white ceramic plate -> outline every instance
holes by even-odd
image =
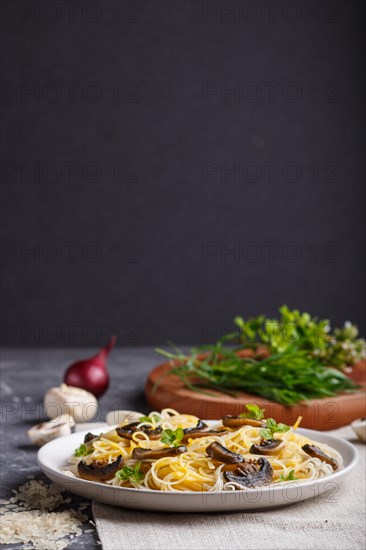
[[[80,432],[54,440],[43,446],[38,452],[38,463],[45,474],[53,481],[64,488],[87,499],[95,499],[104,503],[116,506],[138,509],[177,512],[207,512],[220,511],[225,512],[237,510],[256,510],[284,506],[312,498],[316,501],[319,494],[328,491],[330,499],[335,501],[339,488],[339,484],[344,476],[348,475],[358,461],[358,454],[356,448],[347,441],[325,433],[300,428],[298,432],[315,441],[326,444],[336,449],[343,456],[344,468],[329,476],[315,481],[291,482],[285,485],[268,486],[238,491],[225,491],[213,493],[203,492],[165,492],[118,487],[71,477],[61,470],[67,465],[68,459],[83,440],[84,436],[87,432]],[[93,432],[99,434],[113,428],[113,426],[106,426]]]

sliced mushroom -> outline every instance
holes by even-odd
[[[223,472],[228,471],[232,472],[237,468],[238,464],[239,463],[234,463],[230,464],[224,464],[222,467],[221,471]]]
[[[144,433],[148,435],[149,439],[153,440],[157,440],[160,439],[162,432],[162,427],[158,427],[154,429],[152,429],[148,426],[143,426],[142,429],[140,427],[138,431],[142,430]]]
[[[144,461],[146,462],[141,462],[140,465],[139,472],[143,473],[145,475],[150,470],[152,466],[152,462],[150,462]]]
[[[185,428],[184,430],[184,434],[194,433],[205,429],[208,427],[201,419],[199,419],[196,426],[195,426],[191,428]]]
[[[306,444],[301,447],[304,451],[304,452],[313,457],[321,460],[332,466],[333,470],[337,470],[338,468],[338,464],[336,460],[327,455],[318,447],[314,445]]]
[[[91,442],[92,440],[98,437],[98,436],[95,435],[90,432],[88,432],[84,437],[84,444]]]
[[[271,455],[276,454],[283,449],[285,445],[284,441],[277,439],[261,439],[260,444],[253,444],[250,448],[249,452],[252,454],[265,455]]]
[[[244,457],[237,453],[231,451],[219,443],[217,442],[213,442],[206,448],[206,452],[208,456],[220,462],[228,464],[236,464],[240,463],[244,461]]]
[[[271,483],[273,479],[273,470],[271,465],[267,459],[263,458],[259,458],[254,460],[245,461],[237,465],[237,467],[232,471],[224,471],[223,476],[225,480],[233,485],[238,490],[242,489],[259,487]]]
[[[187,448],[182,445],[177,447],[168,447],[160,449],[149,449],[135,448],[132,453],[132,458],[134,459],[144,461],[142,460],[158,459],[168,457],[172,457],[183,453],[187,451]]]
[[[116,430],[116,434],[117,432],[118,436],[126,439],[132,439],[132,437],[136,431],[136,426],[140,423],[138,422],[133,422],[121,427],[117,427]]]
[[[117,471],[123,466],[123,462],[122,455],[119,455],[115,461],[110,463],[102,462],[98,461],[94,461],[88,464],[83,460],[79,462],[77,467],[79,476],[84,479],[92,481],[106,481],[112,479]]]
[[[262,421],[255,420],[246,418],[239,416],[238,416],[227,415],[221,418],[222,423],[225,427],[234,428],[238,428],[247,425],[255,427],[263,427],[265,423]]]
[[[143,425],[138,428],[137,427],[141,422],[134,422],[124,426],[116,428],[116,432],[120,437],[131,440],[134,434],[139,431],[143,431],[147,435],[148,435],[151,440],[156,440],[160,438],[162,432],[162,428],[160,427],[153,429],[148,425]]]
[[[37,445],[41,446],[50,441],[59,437],[71,434],[71,425],[72,418],[68,415],[62,415],[58,418],[48,422],[44,422],[37,425],[28,430],[28,435],[31,441]]]

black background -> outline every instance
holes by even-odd
[[[326,318],[339,325],[348,319],[359,324],[364,334],[363,301],[364,159],[363,1],[317,2],[212,2],[188,1],[86,2],[79,0],[70,14],[70,2],[4,2],[2,8],[2,134],[3,228],[2,343],[9,345],[94,345],[104,341],[116,330],[121,344],[159,344],[169,338],[177,343],[195,343],[216,338],[229,326],[233,315],[275,314],[282,302]],[[224,173],[236,164],[240,175]]]

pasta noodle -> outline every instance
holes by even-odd
[[[117,474],[104,482],[117,486],[139,488],[162,491],[213,491],[232,490],[236,488],[223,474],[227,465],[208,455],[206,450],[209,445],[216,442],[222,445],[225,449],[242,456],[245,464],[259,460],[259,456],[250,452],[252,445],[261,445],[260,427],[246,425],[233,429],[227,429],[219,421],[214,427],[206,428],[210,431],[215,430],[219,433],[202,433],[203,437],[191,438],[188,431],[183,444],[187,450],[173,456],[165,456],[155,459],[147,459],[140,462],[132,457],[134,449],[160,451],[170,447],[158,437],[152,437],[152,432],[157,429],[159,434],[167,430],[175,431],[179,428],[185,430],[196,427],[199,420],[196,416],[179,413],[173,409],[164,409],[160,412],[154,410],[135,427],[130,439],[122,437],[118,434],[115,428],[92,440],[88,452],[85,456],[74,456],[70,458],[69,470],[79,477],[78,466],[81,460],[87,465],[96,464],[113,464],[121,454],[124,467],[133,469],[139,467],[139,475],[124,479]],[[337,463],[338,468],[342,468],[342,457],[336,450],[323,444],[313,442],[306,437],[296,432],[296,426],[283,433],[276,433],[276,441],[281,440],[284,444],[278,452],[263,457],[270,463],[272,470],[271,484],[277,484],[295,480],[299,482],[313,480],[329,475],[334,472],[332,465],[317,457],[309,455],[301,448],[305,445],[314,445],[328,457]],[[127,423],[119,424],[122,429]]]

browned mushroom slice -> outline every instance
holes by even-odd
[[[133,422],[128,424],[121,427],[117,427],[116,429],[116,433],[121,437],[127,439],[132,439],[132,437],[137,430],[137,426],[140,422]]]
[[[112,479],[117,471],[119,470],[123,463],[122,455],[119,455],[115,461],[110,463],[102,462],[98,461],[94,461],[88,464],[82,460],[79,462],[77,467],[79,476],[84,479],[92,481],[106,481]]]
[[[168,447],[160,449],[149,449],[135,448],[132,453],[132,458],[140,461],[153,459],[154,460],[167,457],[172,457],[183,453],[187,451],[187,448],[182,445],[177,447]]]
[[[221,418],[222,423],[225,427],[234,428],[238,428],[247,425],[255,427],[263,427],[265,423],[261,421],[246,418],[239,416],[238,416],[227,415]]]
[[[205,429],[208,427],[201,419],[199,419],[196,426],[195,426],[191,428],[186,428],[182,431],[184,431],[184,434],[194,433]]]
[[[151,440],[156,440],[160,438],[162,432],[162,428],[160,427],[153,429],[148,425],[143,425],[138,428],[137,426],[141,423],[139,422],[134,422],[124,426],[115,428],[119,437],[131,440],[134,434],[139,431],[142,431],[148,435]]]
[[[285,445],[284,441],[277,439],[262,439],[259,444],[253,444],[250,448],[249,452],[252,454],[265,455],[271,455],[276,454],[283,449]]]
[[[158,427],[154,429],[152,429],[147,426],[140,427],[138,431],[143,431],[147,436],[148,434],[149,439],[153,440],[157,440],[160,439],[162,432],[163,431],[161,427]]]
[[[240,463],[244,461],[244,457],[237,453],[231,451],[219,443],[217,442],[213,442],[206,448],[206,452],[208,456],[220,462],[228,464],[236,464]]]
[[[318,447],[314,445],[305,444],[305,445],[301,446],[305,453],[306,453],[312,457],[317,458],[323,461],[332,466],[333,470],[337,470],[338,468],[338,464],[336,460],[327,455]]]
[[[97,436],[93,434],[90,432],[88,432],[84,437],[84,444],[91,442],[91,441],[97,437]]]
[[[232,472],[237,468],[238,464],[239,463],[234,463],[230,464],[224,464],[222,467],[221,471],[223,472],[228,471]]]
[[[141,462],[140,465],[139,472],[143,473],[145,475],[150,470],[152,466],[152,462]]]
[[[232,483],[235,489],[241,490],[239,489],[253,488],[265,485],[267,485],[273,481],[273,470],[271,465],[267,459],[263,458],[259,458],[254,460],[245,461],[237,465],[237,467],[232,471],[224,471],[223,478],[224,476],[225,481]]]

